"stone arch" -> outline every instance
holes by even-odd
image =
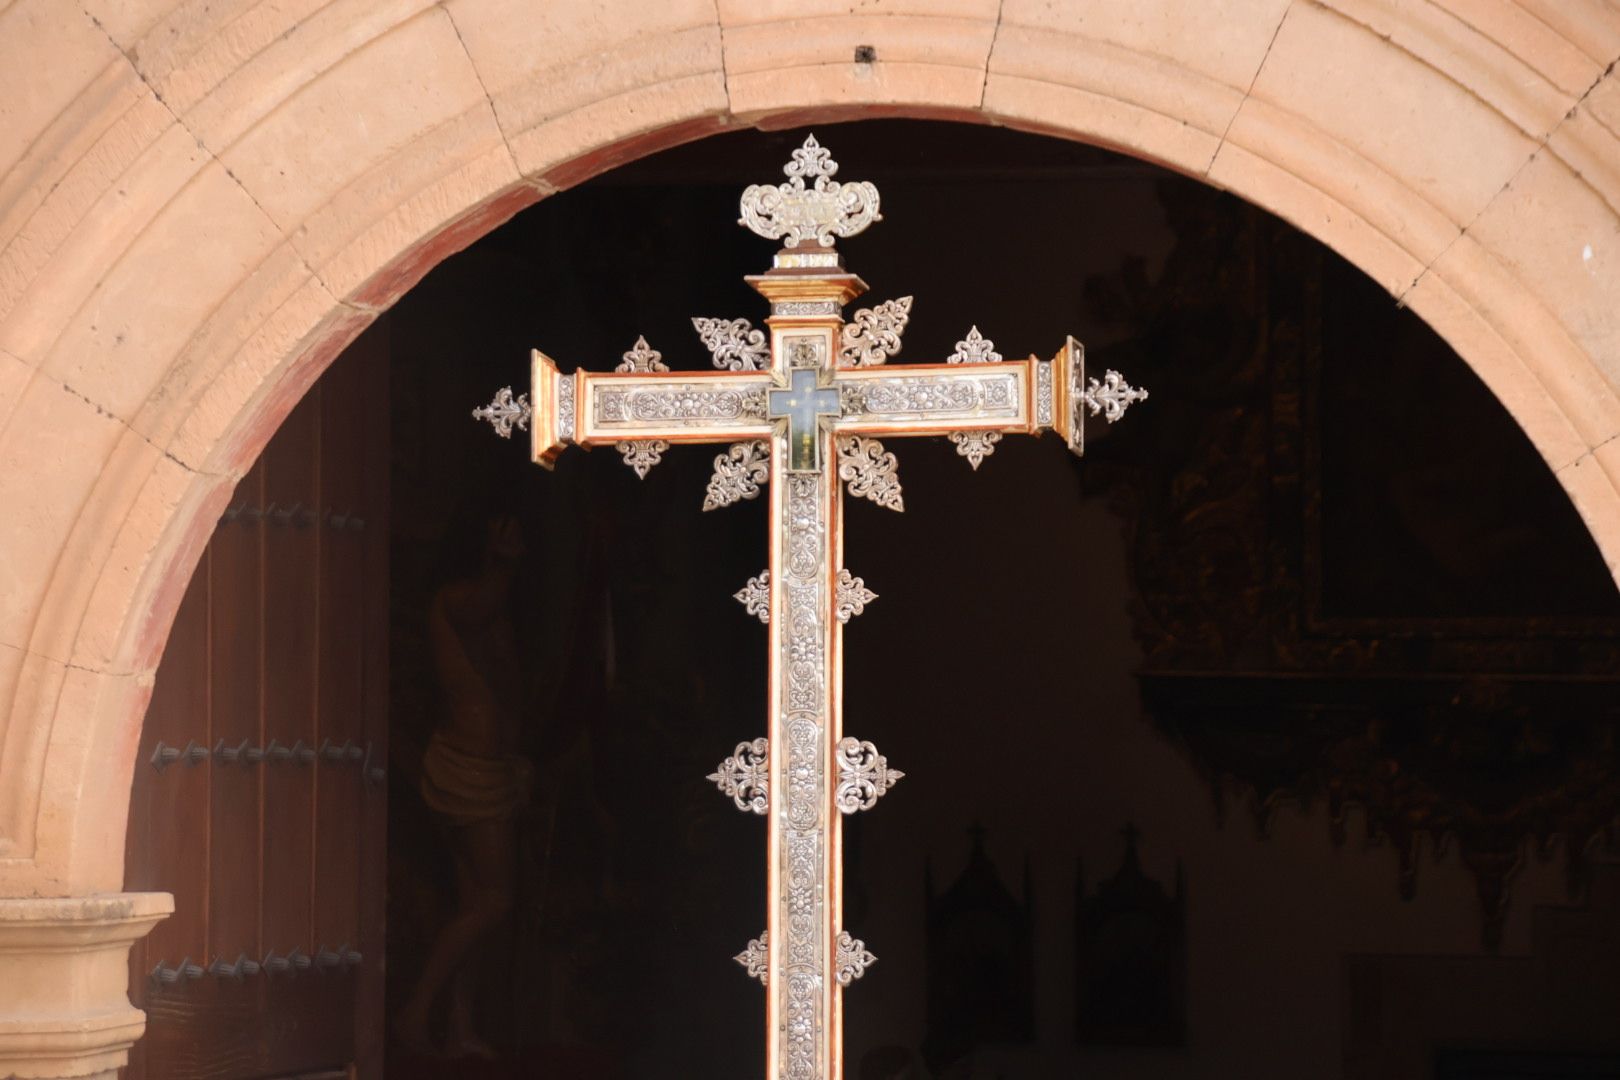
[[[1342,253],[1442,332],[1517,419],[1576,502],[1611,567],[1620,572],[1620,85],[1620,12],[1599,0],[1516,0],[1484,9],[1450,0],[1144,0],[882,0],[857,15],[825,0],[598,1],[538,8],[512,0],[354,0],[288,5],[251,0],[91,0],[70,9],[49,0],[14,0],[0,16],[0,506],[0,896],[82,897],[119,892],[131,760],[156,664],[180,593],[231,488],[288,410],[345,344],[439,260],[544,196],[641,154],[733,127],[895,114],[1003,124],[1108,146],[1208,181],[1277,213]]]

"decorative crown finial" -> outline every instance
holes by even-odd
[[[839,166],[811,134],[783,169],[789,180],[776,186],[751,184],[742,195],[740,224],[769,239],[785,238],[789,247],[813,240],[823,247],[833,247],[835,236],[846,237],[858,234],[875,221],[881,220],[878,190],[868,181],[841,183],[832,179]]]

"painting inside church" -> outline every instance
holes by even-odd
[[[883,190],[883,225],[838,248],[880,299],[914,296],[900,360],[945,357],[975,327],[1009,358],[1081,339],[1092,371],[1126,370],[1153,398],[1118,427],[1097,426],[1078,461],[1055,439],[1007,439],[975,470],[943,439],[897,445],[906,512],[847,503],[848,566],[877,596],[844,632],[845,722],[907,774],[876,813],[846,820],[844,918],[878,959],[843,996],[850,1080],[1038,1080],[1075,1077],[1572,1078],[1620,1053],[1611,1017],[1620,1004],[1620,883],[1614,822],[1620,807],[1620,595],[1566,496],[1509,417],[1447,345],[1365,277],[1285,223],[1191,180],[1100,150],[997,129],[876,120],[817,129],[846,169]],[[775,169],[805,133],[746,131],[670,150],[545,200],[434,270],[385,317],[391,415],[387,923],[388,1076],[643,1078],[757,1075],[765,1054],[765,993],[734,959],[765,926],[765,827],[705,779],[736,746],[765,734],[765,630],[732,596],[762,569],[766,500],[702,510],[716,447],[674,447],[641,478],[610,448],[565,454],[548,473],[467,415],[499,386],[526,384],[531,347],[571,369],[610,370],[641,336],[677,371],[711,365],[691,318],[766,314],[741,276],[764,268],[771,246],[735,227],[737,189]]]

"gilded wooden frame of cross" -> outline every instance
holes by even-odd
[[[769,818],[767,929],[735,958],[767,986],[767,1076],[772,1080],[842,1080],[842,992],[876,959],[842,923],[842,815],[870,809],[901,776],[872,743],[844,736],[842,718],[842,627],[876,596],[845,568],[841,510],[845,493],[903,510],[895,459],[879,437],[948,436],[975,470],[1005,434],[1056,433],[1081,455],[1087,414],[1112,422],[1147,395],[1110,370],[1102,381],[1086,379],[1083,349],[1071,336],[1052,360],[1003,360],[990,341],[973,328],[946,363],[888,367],[909,317],[910,297],[843,316],[844,307],[867,287],[844,267],[833,238],[854,235],[881,218],[875,186],[832,180],[838,166],[810,136],[785,168],[788,182],[747,188],[738,221],[764,237],[786,241],[767,273],[746,278],[772,305],[764,333],[741,319],[693,319],[718,371],[671,371],[641,338],[611,373],[563,372],[542,352],[532,352],[531,397],[504,389],[473,414],[507,437],[514,427],[530,430],[533,459],[548,468],[568,445],[614,446],[643,478],[673,443],[727,443],[706,491],[705,510],[770,493],[770,565],[736,595],[768,627],[768,735],[739,745],[709,778],[741,808]]]

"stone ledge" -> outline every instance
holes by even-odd
[[[114,1076],[127,1059],[128,1050],[144,1029],[144,1015],[129,1004],[128,993],[128,948],[174,910],[172,897],[165,893],[126,893],[83,897],[51,898],[0,898],[0,1062],[0,1077],[28,1080]]]

